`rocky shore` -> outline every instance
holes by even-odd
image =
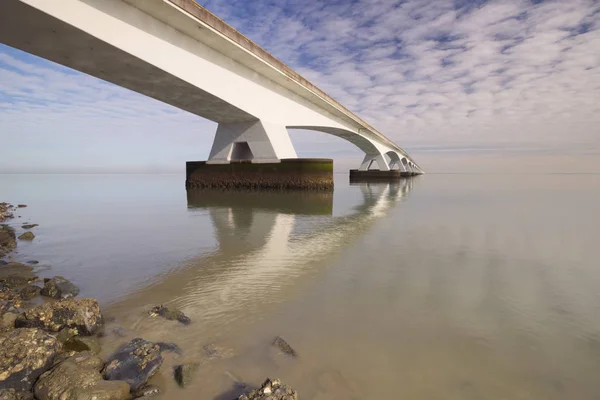
[[[101,346],[99,338],[105,335],[105,318],[96,298],[78,298],[81,289],[61,275],[40,280],[31,264],[38,264],[34,260],[25,264],[13,261],[12,255],[20,240],[35,240],[35,235],[31,230],[39,225],[28,223],[20,228],[28,230],[17,238],[15,230],[9,223],[23,205],[15,206],[0,202],[0,297],[0,400],[107,400],[144,399],[160,394],[161,388],[152,384],[151,378],[162,368],[166,353],[180,355],[185,352],[175,343],[153,342],[138,337],[123,343],[106,360],[99,357]],[[244,393],[231,400],[298,400],[297,392],[276,379],[267,379],[258,388],[243,384]],[[173,366],[172,379],[182,388],[194,381],[197,364],[184,363]],[[149,314],[185,325],[191,324],[192,320],[180,311],[159,305],[148,310]],[[281,337],[276,337],[271,345],[286,356],[297,357],[296,351]],[[208,355],[219,351],[213,346],[204,346]]]

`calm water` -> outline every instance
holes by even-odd
[[[394,185],[348,185],[346,175],[337,176],[335,194],[184,192],[182,176],[114,175],[0,175],[0,200],[29,204],[17,222],[39,223],[33,244],[20,243],[16,260],[38,259],[40,276],[64,275],[81,287],[82,295],[99,298],[107,315],[114,318],[103,341],[105,355],[122,342],[137,336],[178,343],[186,352],[182,358],[169,358],[153,381],[164,390],[162,399],[231,399],[235,380],[256,384],[268,376],[279,377],[299,391],[302,399],[365,399],[388,398],[423,399],[600,399],[600,262],[600,175],[428,175]],[[193,385],[185,389],[176,388],[171,377],[171,364],[190,360],[202,363]],[[160,303],[182,309],[194,321],[189,327],[147,315],[148,309]],[[273,352],[269,345],[275,335],[282,335],[300,354],[295,360]],[[221,347],[222,358],[207,358],[202,352],[206,343]],[[125,328],[125,338],[109,333],[116,327]]]

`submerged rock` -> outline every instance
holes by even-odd
[[[128,383],[132,391],[136,391],[146,384],[149,378],[153,376],[158,370],[162,364],[163,360],[160,349],[158,345],[140,338],[136,338],[128,343],[120,347],[109,359],[103,370],[103,375],[106,380],[122,380]]]
[[[157,395],[161,392],[159,388],[153,385],[146,385],[135,391],[131,393],[132,397],[135,398],[148,398]]]
[[[101,359],[87,355],[82,355],[81,357],[75,356],[69,358],[59,364],[50,371],[42,375],[35,385],[35,395],[37,399],[42,400],[122,400],[128,398],[129,394],[129,385],[125,382],[116,380],[110,381],[105,381],[100,373],[103,363]]]
[[[20,297],[24,300],[30,300],[40,295],[41,289],[39,286],[33,285],[30,285],[23,287],[19,292]]]
[[[61,276],[56,276],[51,279],[45,280],[44,287],[41,291],[41,295],[54,298],[58,299],[74,297],[78,295],[80,291],[78,287],[65,278]]]
[[[67,351],[84,352],[88,351],[95,354],[99,353],[101,349],[100,345],[98,341],[95,337],[85,336],[75,336],[66,340],[63,346],[63,348]]]
[[[156,342],[155,344],[158,346],[161,352],[172,352],[177,354],[179,355],[183,354],[181,349],[177,344],[170,342]]]
[[[59,347],[55,338],[39,329],[17,329],[4,338],[0,338],[0,389],[14,389],[17,391],[29,391],[39,376],[51,367]]]
[[[58,332],[65,328],[75,329],[78,335],[89,336],[97,332],[103,325],[103,318],[97,300],[88,298],[80,299],[73,299],[71,298],[41,305],[27,310],[17,318],[15,327],[32,327],[41,328],[51,332]]]
[[[281,384],[281,381],[277,379],[272,380],[268,378],[261,386],[259,389],[251,391],[250,393],[244,394],[238,397],[237,400],[297,400],[298,398],[297,392],[288,386]]]
[[[293,357],[297,357],[297,353],[284,339],[279,336],[277,336],[274,340],[272,344],[275,347],[285,354],[286,354]]]
[[[39,226],[38,224],[24,224],[26,225],[22,225],[22,228],[27,230]]]
[[[184,313],[180,311],[175,309],[171,310],[161,305],[155,307],[150,311],[150,315],[155,316],[160,316],[165,318],[169,320],[175,320],[185,325],[191,324],[191,319],[184,314]]]
[[[13,251],[16,247],[16,237],[15,232],[13,228],[7,225],[0,225],[0,258],[8,254]]]
[[[34,239],[35,237],[35,236],[32,232],[28,231],[19,236],[18,239],[21,240],[30,241]]]
[[[25,204],[18,204],[17,207],[20,208],[25,208],[28,206]]]
[[[7,288],[16,288],[28,285],[30,283],[38,279],[38,278],[32,271],[32,267],[18,262],[10,262],[5,265],[0,267],[0,283]]]
[[[190,384],[194,377],[195,373],[199,366],[199,364],[195,363],[189,363],[187,364],[177,365],[174,369],[174,378],[177,383],[180,387],[185,387]]]
[[[39,264],[39,261],[35,260],[28,260],[30,261],[26,261],[26,263],[31,265],[35,265]]]

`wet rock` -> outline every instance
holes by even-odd
[[[161,305],[155,307],[150,311],[150,315],[155,316],[160,316],[165,318],[169,320],[174,320],[179,322],[185,325],[191,324],[191,319],[184,314],[184,313],[180,311],[175,309],[171,310]]]
[[[35,237],[35,236],[31,231],[27,231],[19,236],[18,239],[21,240],[30,241],[34,239]]]
[[[28,206],[25,204],[19,204],[18,203],[17,208],[25,208]]]
[[[115,336],[120,337],[126,337],[127,335],[127,331],[125,328],[121,327],[115,327],[117,328],[113,328],[111,331]]]
[[[0,400],[34,400],[33,393],[29,392],[16,391],[13,389],[3,389],[5,390],[0,390]]]
[[[94,354],[98,354],[101,349],[100,345],[97,339],[93,337],[85,336],[75,336],[66,340],[63,347],[67,351],[81,352],[88,351]]]
[[[0,389],[14,389],[18,391],[29,391],[39,376],[44,372],[51,367],[58,349],[58,344],[55,338],[39,329],[17,329],[4,338],[0,338]]]
[[[61,276],[57,276],[50,279],[45,280],[44,287],[41,291],[41,295],[54,298],[58,299],[74,297],[78,295],[80,291],[78,287],[65,278]]]
[[[205,358],[212,359],[220,359],[230,357],[234,354],[233,350],[228,348],[223,347],[212,344],[207,344],[202,347],[201,353]]]
[[[274,340],[272,344],[275,347],[285,354],[293,357],[297,357],[297,353],[284,339],[279,336],[277,336]]]
[[[14,218],[14,214],[13,212],[15,209],[15,207],[9,203],[3,202],[1,203],[0,204],[0,222],[3,222],[8,220]]]
[[[158,395],[161,392],[159,388],[153,385],[147,385],[131,393],[132,397],[135,398],[147,398]]]
[[[17,319],[18,315],[17,313],[5,312],[0,318],[0,326],[7,328],[11,328],[9,329],[12,330],[15,328],[15,320]]]
[[[35,260],[28,260],[30,261],[26,261],[26,263],[31,265],[35,265],[39,264],[39,261]]]
[[[24,224],[26,225],[22,225],[22,228],[27,230],[39,226],[38,224]]]
[[[42,400],[120,400],[128,398],[129,392],[129,385],[125,382],[116,380],[110,381],[104,381],[100,372],[103,364],[101,359],[85,355],[81,357],[74,356],[67,359],[59,364],[50,371],[42,375],[35,385],[35,395],[37,399]]]
[[[103,317],[96,299],[83,299],[65,299],[50,303],[43,304],[34,308],[27,310],[17,318],[15,325],[17,328],[22,327],[32,327],[41,328],[51,332],[58,332],[65,328],[75,329],[78,335],[89,336],[97,332],[103,325]]]
[[[8,254],[13,251],[16,247],[16,237],[15,232],[13,228],[7,225],[0,225],[0,258]]]
[[[0,260],[0,266],[3,266],[8,264],[8,262],[3,260]]]
[[[119,348],[109,359],[103,370],[103,375],[106,380],[122,380],[128,383],[132,391],[136,391],[146,384],[149,378],[157,372],[163,361],[159,346],[153,343],[140,338],[136,338]]]
[[[281,384],[280,380],[276,379],[272,380],[268,379],[261,385],[260,389],[254,390],[249,393],[239,396],[236,400],[297,400],[298,398],[297,392],[288,386]]]
[[[30,300],[40,295],[41,289],[39,286],[33,285],[30,285],[23,287],[19,292],[20,297],[24,300]]]
[[[189,363],[187,364],[177,365],[174,369],[174,378],[177,383],[181,388],[185,387],[191,383],[194,377],[195,373],[199,366],[199,364],[195,363]]]
[[[38,278],[32,271],[32,267],[21,263],[14,262],[10,262],[0,268],[0,281],[6,288],[16,288],[28,285],[30,283],[38,279]]]
[[[156,343],[155,343],[159,348],[161,352],[172,352],[177,354],[179,355],[183,354],[181,349],[177,344],[170,342],[158,342]]]

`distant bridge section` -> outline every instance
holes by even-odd
[[[247,38],[192,0],[1,0],[0,5],[0,42],[151,97],[218,123],[217,131],[207,164],[225,164],[238,161],[254,163],[277,163],[282,160],[297,158],[287,128],[321,131],[348,140],[364,151],[365,157],[359,169],[364,171],[376,167],[383,172],[395,169],[412,174],[419,174],[424,172],[405,151],[356,115]]]

